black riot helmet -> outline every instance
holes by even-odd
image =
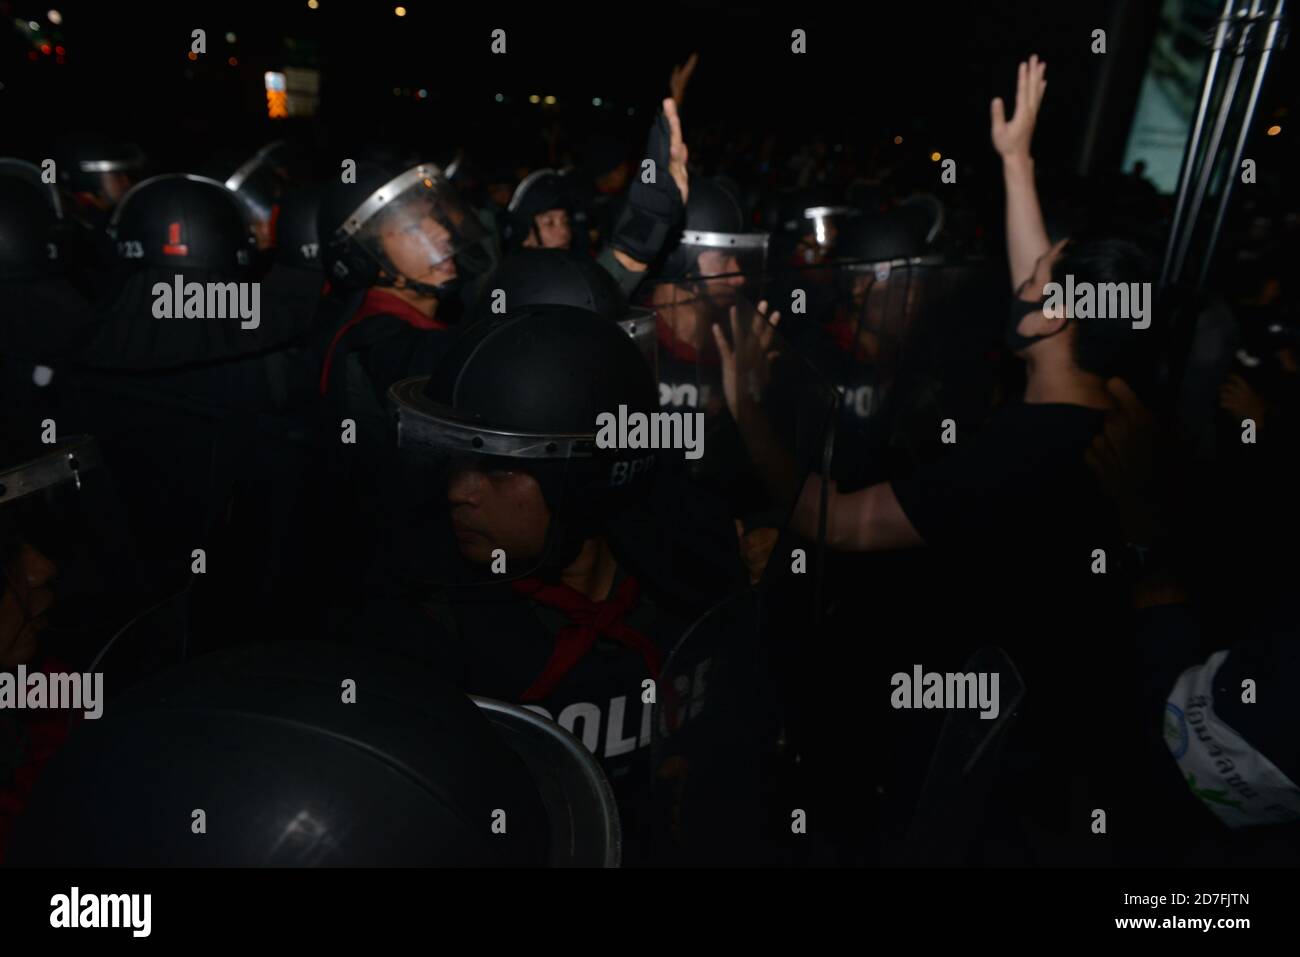
[[[276,262],[296,268],[317,271],[323,270],[318,228],[318,220],[323,190],[319,184],[303,184],[291,188],[282,199],[276,224],[276,244],[274,256]]]
[[[913,228],[927,247],[935,245],[943,233],[946,222],[946,212],[944,204],[934,194],[924,193],[917,193],[909,196],[900,203],[897,209],[898,213],[912,224]]]
[[[518,184],[507,206],[506,223],[503,236],[507,249],[514,250],[521,248],[529,235],[540,244],[541,238],[537,230],[535,217],[552,210],[569,210],[572,205],[564,173],[553,169],[545,168],[533,171]]]
[[[846,223],[859,215],[858,208],[837,201],[832,191],[825,187],[816,186],[792,190],[779,201],[779,219],[777,226],[783,249],[793,253],[801,264],[811,264],[824,261],[834,250],[838,236]]]
[[[836,309],[820,318],[827,320],[850,322],[855,328],[866,328],[879,331],[883,328],[901,328],[905,325],[909,302],[917,297],[926,267],[938,265],[925,256],[925,232],[914,218],[895,209],[885,213],[863,216],[850,221],[838,236],[831,270],[813,266],[819,273],[835,277]]]
[[[768,238],[765,233],[750,231],[742,201],[735,192],[718,180],[699,180],[691,183],[683,228],[676,244],[669,253],[663,269],[663,278],[685,281],[739,273],[747,277],[760,275],[765,267]]]
[[[67,136],[54,150],[59,185],[80,205],[90,206],[101,212],[107,212],[117,205],[134,183],[138,182],[147,164],[146,157],[137,145],[92,133],[81,133]]]
[[[263,147],[233,170],[224,181],[227,188],[237,193],[258,221],[271,221],[278,201],[287,185],[290,144],[285,140],[277,140]]]
[[[459,283],[461,266],[479,270],[487,265],[482,242],[486,234],[482,225],[435,164],[421,164],[384,179],[384,168],[358,164],[356,182],[336,184],[322,200],[317,223],[325,246],[325,260],[330,276],[357,288],[400,285],[424,295],[447,296]]]
[[[110,698],[101,719],[82,722],[46,768],[29,809],[15,826],[7,864],[54,866],[232,866],[255,867],[402,866],[538,866],[566,861],[552,849],[548,808],[526,763],[477,704],[413,660],[383,654],[364,645],[282,642],[229,649],[193,660],[172,671]],[[196,831],[196,808],[202,808],[206,831]]]
[[[39,167],[28,161],[11,157],[0,157],[0,176],[15,177],[29,183],[44,194],[57,219],[62,220],[64,215],[62,198],[56,185],[52,183],[46,183]]]
[[[443,146],[439,148],[432,154],[436,163],[442,168],[445,177],[454,184],[467,172],[468,168],[466,164],[464,150],[460,147]]]
[[[458,336],[431,375],[402,380],[388,392],[396,413],[398,447],[403,458],[424,468],[423,485],[433,506],[447,508],[453,483],[477,477],[521,473],[535,480],[549,513],[544,542],[532,541],[513,550],[505,545],[507,578],[521,577],[538,570],[556,572],[572,561],[584,541],[598,533],[607,517],[641,500],[659,461],[671,453],[644,443],[612,441],[618,429],[608,425],[612,418],[651,414],[659,408],[655,376],[634,344],[618,327],[591,311],[570,306],[523,307],[470,325]],[[448,541],[458,529],[454,515],[443,516],[451,528],[438,529],[433,511],[426,518],[425,540]],[[463,552],[472,566],[486,565],[490,542],[469,543],[485,557],[475,558],[469,545]],[[482,536],[491,540],[493,529],[483,527]]]
[[[821,318],[841,324],[845,343],[857,343],[853,348],[874,351],[876,364],[891,368],[907,330],[924,309],[951,296],[962,274],[958,264],[949,262],[928,247],[927,240],[933,222],[928,216],[916,215],[917,209],[896,208],[884,213],[863,216],[850,222],[839,235],[834,257],[826,267],[835,277],[835,309]],[[876,338],[875,342],[862,338],[865,333]]]
[[[109,235],[115,241],[118,258],[128,263],[138,262],[166,268],[195,268],[238,273],[251,269],[256,251],[256,239],[239,201],[222,183],[206,177],[189,174],[163,174],[141,182],[131,189],[116,209],[109,227]]]
[[[360,288],[372,285],[377,273],[375,264],[348,240],[341,232],[342,225],[357,207],[361,199],[379,190],[396,176],[396,168],[376,161],[359,160],[356,167],[354,182],[334,182],[324,184],[317,208],[316,231],[320,245],[319,253],[322,266],[333,282]]]
[[[59,207],[57,194],[40,181],[40,172],[34,165],[11,159],[0,159],[0,279],[33,279],[52,274],[58,270],[60,251],[58,241]]]
[[[275,244],[275,232],[280,203],[289,183],[289,171],[294,150],[288,140],[276,140],[260,149],[250,157],[240,157],[236,154],[229,153],[216,157],[198,171],[220,181],[238,197],[258,237],[259,249],[268,249]]]
[[[897,259],[922,255],[926,248],[926,229],[917,218],[900,208],[890,212],[857,218],[841,232],[836,248],[836,260],[845,264],[888,262]]]
[[[502,311],[538,305],[564,305],[589,310],[619,324],[638,346],[649,364],[655,362],[654,316],[650,310],[632,306],[611,274],[591,258],[566,249],[525,248],[506,257],[486,279],[479,305],[480,315],[490,316],[495,302],[500,302]]]

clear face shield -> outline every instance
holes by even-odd
[[[658,358],[657,319],[653,310],[639,307],[630,307],[625,317],[617,322],[621,329],[632,339],[658,381]]]
[[[922,311],[944,264],[941,256],[918,256],[868,263],[856,262],[839,264],[836,270],[836,302],[833,316],[829,317],[835,328],[837,339],[855,361],[893,368],[907,330]]]
[[[725,234],[701,232],[687,232],[683,238],[683,243],[693,254],[693,268],[688,284],[693,286],[695,298],[711,307],[715,313],[724,312],[743,297],[753,300],[761,284],[766,264],[768,237],[763,234]]]
[[[481,223],[436,166],[424,165],[409,169],[366,198],[340,228],[355,240],[397,285],[437,291],[451,287],[467,272],[479,272],[487,268],[490,260],[483,242],[487,235]]]
[[[739,234],[686,231],[680,243],[689,260],[686,278],[643,286],[643,304],[652,308],[657,316],[661,368],[670,357],[707,366],[717,366],[717,354],[711,329],[715,324],[727,322],[731,308],[739,304],[756,302],[762,287],[769,238],[764,234]]]

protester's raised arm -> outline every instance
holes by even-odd
[[[1006,231],[1012,290],[1016,289],[1033,275],[1037,260],[1049,250],[1050,244],[1039,203],[1034,177],[1034,166],[1030,147],[1038,113],[1046,87],[1045,64],[1034,55],[1019,65],[1015,109],[1010,121],[1006,117],[1002,98],[993,98],[991,105],[991,136],[994,147],[1002,158],[1006,196]]]

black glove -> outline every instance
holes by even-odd
[[[670,232],[680,220],[683,210],[682,198],[669,169],[671,138],[670,127],[664,114],[660,111],[650,130],[647,140],[645,157],[654,161],[655,183],[643,182],[640,164],[633,176],[625,207],[616,225],[610,245],[640,262],[649,263],[656,258]]]

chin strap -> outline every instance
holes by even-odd
[[[460,281],[459,277],[440,284],[428,284],[403,276],[404,284],[399,287],[393,278],[384,273],[376,280],[375,284],[389,288],[400,288],[412,291],[420,295],[431,296],[441,300],[448,298],[453,295],[460,287]]]

